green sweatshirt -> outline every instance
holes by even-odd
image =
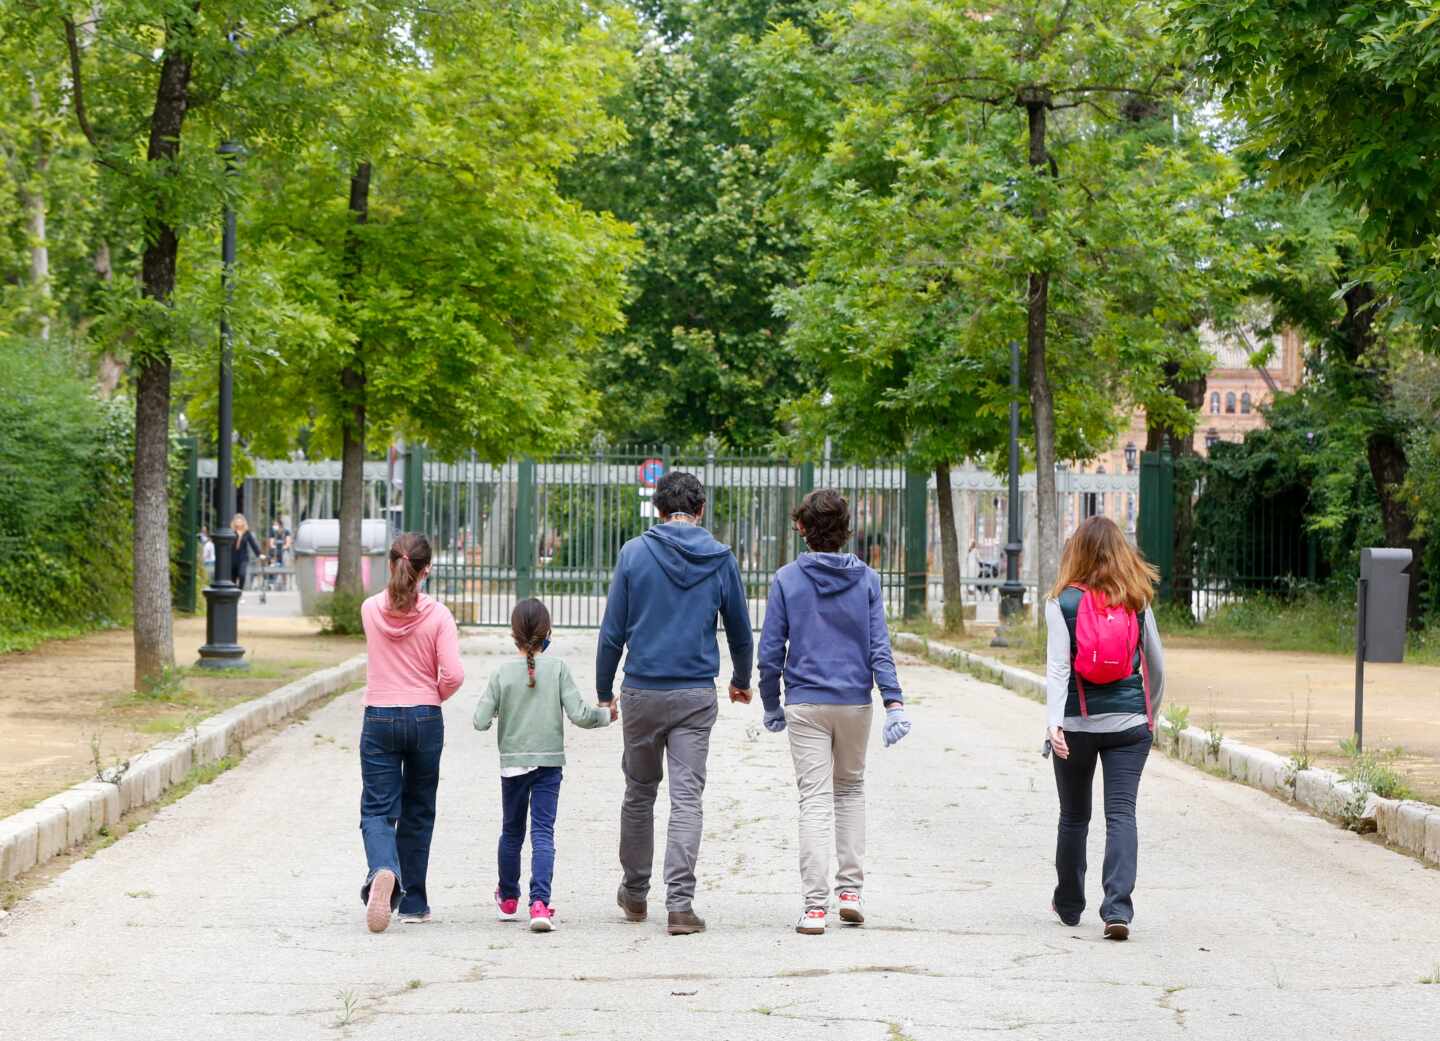
[[[527,667],[524,659],[517,659],[500,666],[491,676],[473,715],[474,728],[487,731],[498,714],[498,741],[501,767],[563,766],[565,762],[562,709],[575,725],[587,729],[607,726],[610,721],[610,710],[586,704],[564,661],[541,656],[536,659],[536,687],[529,687]]]

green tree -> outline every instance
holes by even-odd
[[[170,539],[167,483],[172,367],[175,357],[194,346],[192,317],[175,307],[181,243],[189,232],[214,220],[222,194],[220,165],[212,152],[219,132],[247,124],[281,140],[306,114],[305,70],[321,64],[348,24],[394,24],[378,5],[280,0],[230,0],[202,8],[197,0],[117,0],[83,10],[57,0],[36,0],[17,9],[8,28],[17,40],[41,49],[62,46],[68,78],[63,93],[99,173],[97,189],[119,243],[112,282],[105,302],[107,346],[125,351],[135,406],[133,585],[135,670],[137,686],[149,683],[173,662],[169,572]]]
[[[567,189],[592,208],[607,210],[634,224],[646,249],[631,278],[635,289],[626,309],[627,323],[594,358],[593,381],[602,396],[598,423],[612,439],[693,443],[712,433],[734,446],[760,447],[774,439],[778,406],[804,386],[784,347],[784,322],[772,312],[772,292],[797,278],[803,256],[795,223],[767,211],[773,189],[761,139],[739,127],[733,109],[750,89],[740,45],[781,18],[805,19],[816,4],[759,0],[660,0],[637,3],[645,35],[636,55],[633,77],[612,108],[627,130],[624,145],[578,164],[566,179]]]
[[[1241,143],[1274,185],[1300,195],[1320,188],[1351,216],[1353,239],[1338,255],[1332,278],[1339,308],[1309,324],[1327,378],[1348,392],[1341,408],[1366,418],[1365,453],[1381,506],[1387,544],[1413,549],[1411,621],[1420,618],[1426,548],[1419,508],[1407,491],[1410,462],[1402,413],[1397,407],[1394,351],[1410,339],[1433,351],[1440,347],[1440,212],[1434,207],[1440,176],[1430,159],[1440,146],[1440,98],[1433,86],[1440,49],[1434,4],[1387,0],[1295,6],[1266,0],[1223,0],[1219,3],[1171,0],[1172,21],[1243,128]]]
[[[533,0],[501,9],[469,4],[440,16],[418,15],[406,33],[413,49],[393,48],[382,64],[361,53],[338,57],[330,73],[351,92],[324,121],[315,141],[295,154],[257,148],[247,159],[245,233],[255,260],[243,257],[234,316],[241,332],[238,425],[267,453],[289,448],[303,431],[312,450],[339,454],[342,461],[338,592],[359,595],[363,458],[399,436],[450,457],[470,452],[495,461],[519,452],[544,454],[572,444],[594,413],[586,363],[601,337],[621,326],[625,269],[635,251],[630,231],[611,216],[592,212],[558,194],[557,173],[585,151],[613,145],[622,131],[601,106],[618,85],[627,60],[627,24],[622,14],[562,0]],[[343,63],[369,63],[364,79]]]
[[[768,36],[755,59],[763,79],[750,117],[776,138],[769,155],[783,170],[787,203],[805,215],[816,256],[797,298],[814,297],[809,314],[791,314],[829,380],[862,388],[841,413],[883,430],[892,413],[905,418],[914,448],[931,465],[995,447],[1009,398],[1006,342],[1023,337],[1038,500],[1053,503],[1056,458],[1089,459],[1109,445],[1128,408],[1140,404],[1154,419],[1188,431],[1195,421],[1175,382],[1205,367],[1196,329],[1233,306],[1255,260],[1249,249],[1226,236],[1224,202],[1240,173],[1200,132],[1187,110],[1173,56],[1159,35],[1154,7],[1101,3],[954,5],[917,0],[899,3],[859,2],[822,18],[818,34],[785,24]],[[1049,586],[1058,562],[1057,516],[1037,510],[1040,586]],[[808,398],[813,411],[828,389],[835,403],[847,396],[826,385]],[[836,282],[853,288],[835,296],[827,286]]]

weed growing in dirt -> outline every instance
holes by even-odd
[[[1440,985],[1440,962],[1437,962],[1429,975],[1420,977],[1418,983],[1426,985]]]
[[[1298,730],[1289,763],[1291,782],[1293,786],[1293,775],[1310,767],[1313,761],[1313,757],[1308,746],[1312,720],[1312,704],[1313,690],[1307,675],[1307,690],[1306,709],[1303,730]],[[1292,694],[1292,726],[1295,726],[1295,710],[1294,699]]]
[[[1212,711],[1208,719],[1205,730],[1207,738],[1206,748],[1207,756],[1218,763],[1224,737],[1215,713]]]
[[[342,990],[337,993],[336,997],[340,1004],[340,1008],[333,1025],[337,1028],[347,1026],[352,1020],[359,1005],[359,999],[351,990]]]
[[[1188,726],[1190,708],[1172,702],[1165,710],[1163,714],[1165,721],[1169,728],[1169,737],[1171,749],[1171,754],[1178,756],[1180,748],[1180,735]]]
[[[1357,746],[1356,740],[1352,737],[1341,741],[1339,750],[1351,761],[1339,771],[1342,777],[1356,787],[1363,794],[1373,793],[1385,799],[1410,799],[1413,794],[1404,777],[1393,765],[1403,753],[1399,748],[1378,753],[1371,750],[1362,751]]]

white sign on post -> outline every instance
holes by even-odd
[[[653,488],[640,487],[637,492],[641,498],[640,511],[642,518],[658,518],[658,513],[651,498],[653,493]]]

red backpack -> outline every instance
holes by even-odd
[[[1124,605],[1109,605],[1104,593],[1084,586],[1077,586],[1083,593],[1076,615],[1074,672],[1082,717],[1088,715],[1083,680],[1097,685],[1113,683],[1128,678],[1132,672],[1134,656],[1141,642],[1137,615]],[[1147,721],[1153,732],[1154,720],[1151,705],[1147,663],[1141,650],[1141,671]]]

